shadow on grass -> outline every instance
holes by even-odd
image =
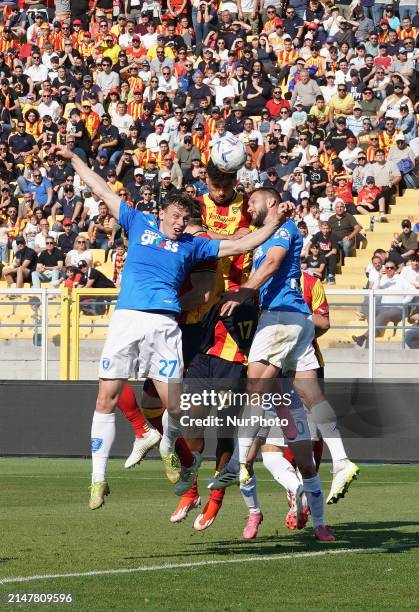
[[[336,548],[363,549],[379,548],[388,553],[399,553],[415,548],[419,548],[419,540],[414,532],[404,532],[397,529],[419,526],[419,522],[409,521],[369,522],[343,523],[333,528],[336,538],[336,542],[329,544],[320,543],[314,539],[312,529],[307,527],[305,530],[292,532],[288,535],[260,535],[253,541],[244,541],[239,538],[213,541],[206,543],[203,534],[194,534],[199,538],[187,544],[188,549],[171,554],[164,554],[165,559],[179,559],[196,558],[212,556],[266,556],[279,553],[288,554],[324,550]],[[149,555],[147,559],[161,558],[161,555]],[[129,556],[123,559],[130,560],[145,558]]]

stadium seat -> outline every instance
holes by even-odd
[[[91,249],[93,256],[94,265],[95,267],[99,266],[104,263],[105,259],[105,250],[103,249]]]

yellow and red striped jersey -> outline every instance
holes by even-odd
[[[384,32],[378,35],[378,43],[380,44],[384,44],[388,42],[389,41],[389,37],[388,32]]]
[[[94,136],[99,128],[100,124],[100,120],[99,116],[95,111],[91,110],[91,111],[87,113],[83,112],[80,115],[80,119],[84,122],[90,137]]]
[[[202,213],[202,221],[209,231],[220,234],[232,235],[240,228],[249,228],[251,224],[251,219],[247,209],[247,201],[242,194],[236,193],[232,201],[225,206],[220,206],[214,203],[208,194],[204,195],[201,209]],[[239,256],[222,258],[221,263],[221,268],[223,280],[224,291],[228,291],[238,289],[247,278],[250,270],[251,258],[248,253]]]
[[[212,117],[209,117],[205,122],[205,132],[211,139],[214,134],[216,130],[216,122],[217,120]]]
[[[384,150],[386,154],[388,153],[391,146],[396,144],[396,138],[401,132],[396,130],[393,135],[390,135],[385,131],[379,133],[379,144],[380,148],[384,149]]]
[[[399,34],[399,40],[403,40],[407,38],[413,38],[413,40],[416,40],[416,36],[417,38],[419,32],[418,28],[412,26],[408,32],[406,29],[402,28]]]
[[[25,131],[36,139],[41,135],[43,127],[43,123],[42,119],[38,119],[33,123],[28,122],[30,121],[25,120]]]
[[[201,162],[205,165],[207,165],[209,161],[210,157],[210,149],[208,148],[201,153]]]
[[[142,117],[143,113],[143,103],[142,101],[140,102],[132,102],[128,103],[127,108],[127,112],[134,120],[134,121]]]
[[[192,134],[192,139],[193,143],[198,149],[201,153],[207,149],[208,148],[209,138],[208,134],[204,134],[204,136],[200,137],[195,133]]]
[[[163,157],[170,156],[173,162],[175,159],[176,155],[174,151],[169,151],[163,155],[160,150],[157,154],[153,154],[156,161],[157,165],[159,169],[162,169],[164,165],[164,161]]]
[[[58,31],[60,32],[52,32],[50,35],[49,39],[51,43],[52,47],[54,51],[63,51],[64,49],[64,36],[62,31]]]
[[[295,62],[298,56],[296,49],[291,49],[293,50],[287,51],[283,50],[279,51],[277,55],[279,64],[282,65],[291,64],[289,63]]]
[[[79,46],[83,40],[84,36],[84,33],[81,29],[78,33],[74,31],[71,35],[71,39],[74,50],[75,49],[79,50]]]
[[[143,92],[144,88],[144,83],[141,77],[137,76],[132,76],[128,78],[128,82],[130,86],[130,91],[133,92],[137,90]]]
[[[375,161],[376,152],[379,147],[373,146],[372,145],[367,148],[365,153],[366,155],[367,161],[370,162],[370,163]]]
[[[310,67],[316,67],[317,69],[316,76],[321,76],[324,74],[325,70],[325,60],[324,58],[320,56],[316,57],[311,56],[306,60],[306,64]]]
[[[337,153],[333,151],[329,154],[326,152],[321,153],[319,158],[321,163],[323,167],[326,172],[329,172],[331,168],[332,160],[336,158],[337,157]]]
[[[79,49],[78,47],[79,52],[83,58],[84,59],[86,60],[92,56],[94,45],[93,43],[87,43],[83,41],[79,45]]]
[[[139,149],[134,150],[134,154],[137,158],[139,167],[144,168],[146,168],[150,160],[155,160],[155,156],[152,152],[148,150],[142,151]]]
[[[305,302],[309,307],[313,314],[318,314],[329,318],[329,307],[323,285],[320,279],[313,276],[303,271],[301,278],[301,286],[303,294],[303,298]],[[313,345],[320,367],[324,367],[324,361],[316,339],[313,340]]]
[[[277,25],[281,23],[283,21],[277,16],[276,16],[272,19],[268,19],[265,23],[263,30],[264,33],[268,33],[276,29]]]
[[[16,48],[18,47],[18,43],[16,39],[12,38],[8,40],[2,37],[0,37],[0,50],[2,53],[6,53],[8,51],[12,48]]]

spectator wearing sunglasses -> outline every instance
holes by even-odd
[[[153,199],[153,191],[149,185],[145,185],[141,191],[141,196],[139,200],[135,204],[135,209],[143,212],[155,214],[157,213],[158,209],[157,203],[155,199]]]
[[[45,241],[46,248],[38,255],[36,267],[35,271],[32,272],[32,284],[34,288],[41,288],[41,282],[49,282],[54,287],[58,287],[60,272],[62,271],[64,262],[64,257],[59,248],[57,248],[54,237],[48,236]]]
[[[79,261],[83,260],[87,261],[91,265],[93,265],[93,255],[91,251],[87,247],[87,239],[82,236],[78,236],[75,240],[73,249],[67,253],[65,260],[65,266],[78,266]]]
[[[103,249],[105,252],[105,262],[107,259],[108,253],[112,245],[112,240],[110,240],[112,235],[115,223],[115,219],[109,214],[108,208],[105,203],[101,202],[98,207],[99,213],[93,217],[89,225],[88,234],[91,248],[98,249]],[[126,201],[128,198],[128,191],[122,188],[119,193],[122,199]]]
[[[383,337],[387,324],[399,325],[403,317],[408,312],[402,308],[410,303],[414,297],[404,294],[412,291],[412,287],[401,274],[397,274],[397,266],[393,261],[387,260],[384,265],[384,273],[381,277],[376,287],[378,290],[387,292],[381,297],[381,301],[376,310],[376,324],[375,337]],[[360,347],[364,347],[368,346],[368,331],[360,336],[353,335],[352,338],[356,345]]]

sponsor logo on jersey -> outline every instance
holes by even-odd
[[[232,216],[228,216],[222,215],[216,212],[210,212],[208,216],[209,220],[215,220],[219,221],[223,223],[231,223],[235,221],[236,219],[236,215]]]
[[[164,249],[173,252],[177,252],[179,247],[178,242],[168,239],[164,239],[161,235],[154,231],[146,229],[140,237],[140,245],[145,246],[153,245]]]
[[[289,231],[285,228],[279,228],[276,232],[274,236],[276,238],[281,238],[288,241],[290,240],[290,235]]]

